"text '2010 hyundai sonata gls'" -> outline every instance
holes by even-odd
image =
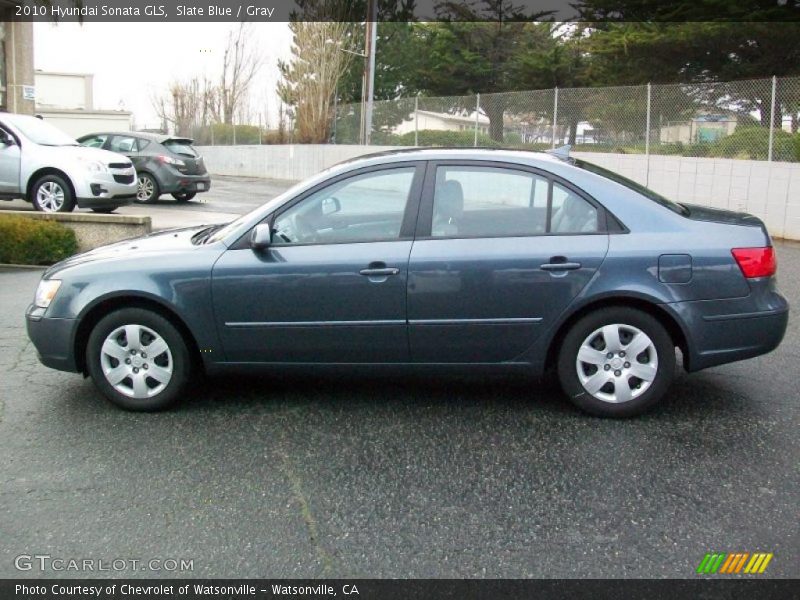
[[[92,250],[58,263],[45,273],[27,314],[28,332],[45,366],[88,374],[111,402],[130,410],[156,410],[172,405],[195,375],[268,365],[480,365],[522,369],[534,375],[555,369],[565,392],[578,407],[598,416],[628,416],[640,413],[664,396],[674,375],[677,346],[688,372],[760,355],[777,348],[787,327],[788,304],[776,288],[774,248],[762,221],[746,214],[675,203],[605,169],[563,156],[518,151],[437,149],[376,154],[333,167],[227,225],[170,230]]]

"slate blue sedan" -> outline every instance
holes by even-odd
[[[173,405],[201,375],[281,365],[481,366],[521,370],[534,376],[555,370],[566,395],[580,408],[594,415],[618,417],[637,415],[666,395],[675,372],[676,348],[681,348],[684,368],[689,372],[764,354],[779,346],[787,326],[789,304],[776,288],[776,258],[765,224],[751,215],[674,202],[614,173],[558,152],[552,154],[502,150],[430,149],[377,154],[336,165],[227,225],[163,231],[74,256],[46,270],[27,315],[27,330],[45,366],[87,375],[114,404],[129,410],[157,410]]]

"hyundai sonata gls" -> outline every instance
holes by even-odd
[[[554,368],[567,395],[578,407],[599,416],[637,415],[664,396],[674,375],[677,346],[690,372],[763,354],[778,346],[787,326],[788,304],[775,287],[775,254],[763,222],[750,215],[672,202],[635,183],[596,166],[562,156],[511,150],[404,150],[369,156],[333,167],[227,225],[170,230],[100,248],[63,261],[46,271],[27,314],[28,332],[45,366],[87,374],[113,403],[130,410],[156,410],[173,404],[196,375],[269,365],[480,365],[521,369],[535,376]]]

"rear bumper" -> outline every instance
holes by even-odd
[[[155,175],[158,181],[160,191],[163,193],[200,193],[209,191],[211,186],[211,176],[207,173],[200,175],[191,175],[183,174],[171,167],[165,166],[156,171]]]
[[[26,326],[28,335],[37,351],[40,362],[46,366],[58,370],[76,372],[77,368],[73,348],[74,333],[77,321],[73,319],[63,319],[47,318],[40,315],[43,311],[31,304],[26,312]]]
[[[685,332],[688,343],[688,353],[685,357],[686,371],[694,371],[762,355],[772,351],[781,343],[787,328],[789,311],[788,301],[780,294],[774,291],[769,293],[766,307],[761,301],[754,306],[752,297],[738,299],[673,303],[668,306],[678,314],[685,325]]]

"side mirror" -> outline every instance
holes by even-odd
[[[10,146],[15,145],[15,140],[9,135],[5,132],[0,132],[0,144],[7,146]]]
[[[250,238],[250,244],[252,249],[259,250],[266,248],[271,244],[272,232],[270,224],[258,224],[252,230]]]
[[[322,200],[321,206],[322,216],[327,216],[339,212],[341,209],[340,201],[335,197],[329,197]]]

